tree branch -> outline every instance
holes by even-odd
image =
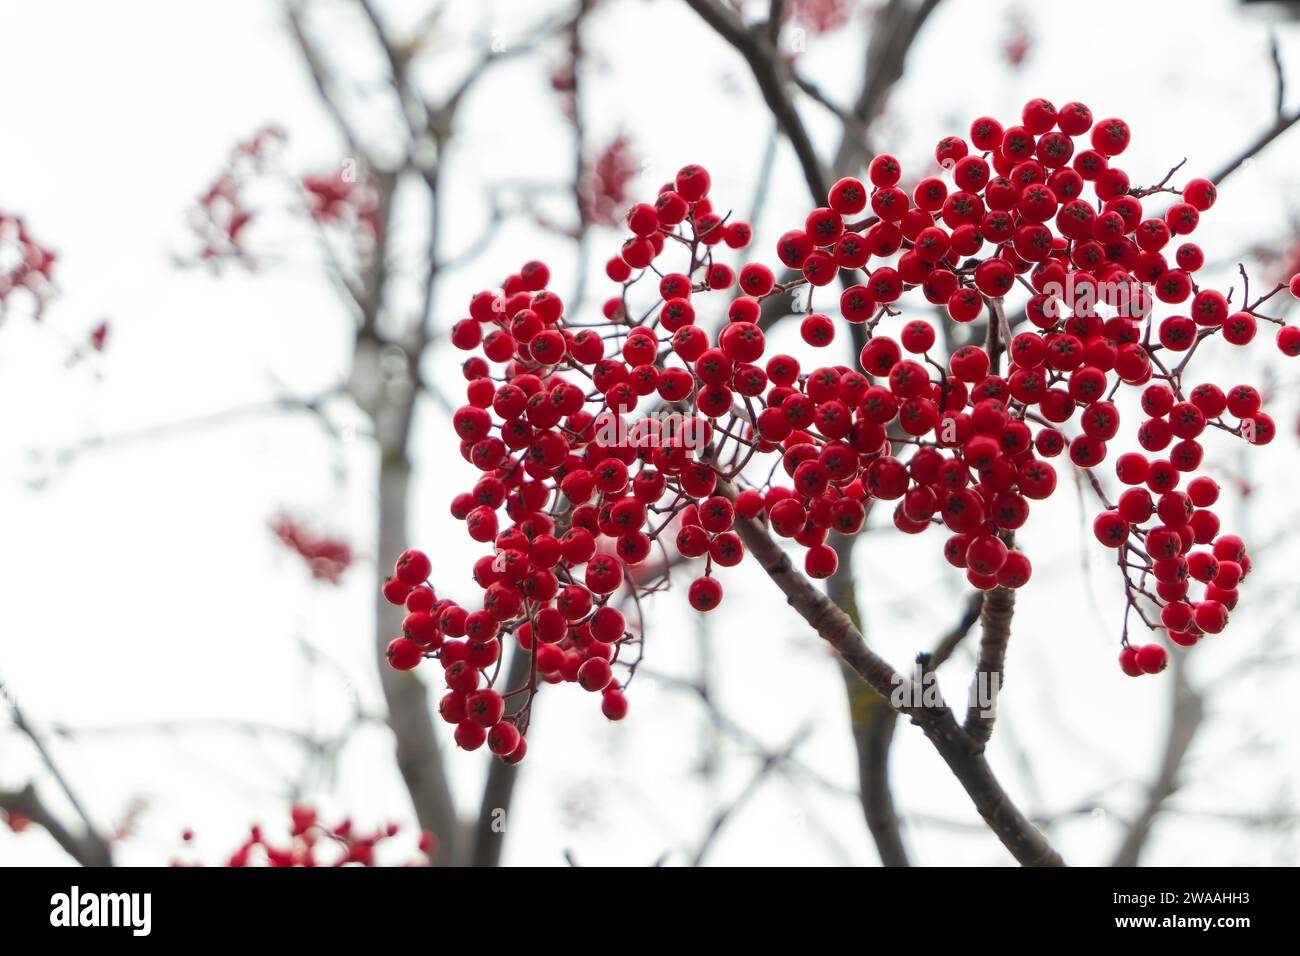
[[[499,818],[508,823],[510,806],[520,767],[494,759],[490,763],[481,797],[479,811],[473,826],[473,842],[468,864],[475,867],[494,867],[500,864],[507,829],[496,826]],[[527,682],[531,663],[531,655],[514,645],[504,687],[521,687]],[[520,696],[508,708],[508,712],[514,713],[524,702]]]
[[[869,134],[870,126],[880,114],[890,92],[902,76],[907,55],[925,23],[938,6],[941,0],[923,0],[915,5],[909,0],[889,0],[888,4],[878,12],[866,53],[864,79],[851,113],[861,126],[862,136],[843,136],[832,167],[836,176],[844,176],[864,162],[873,150]]]
[[[986,593],[978,590],[973,590],[968,598],[960,618],[955,626],[942,637],[928,657],[927,666],[932,670],[936,669],[951,657],[959,644],[965,639],[976,622],[980,620]]]
[[[85,828],[80,834],[72,833],[41,800],[32,783],[17,791],[0,791],[0,809],[23,818],[41,827],[54,839],[63,850],[79,864],[86,867],[104,867],[113,865],[110,848],[94,831]]]
[[[827,177],[801,117],[787,89],[788,72],[769,31],[747,27],[739,15],[716,0],[686,0],[689,6],[745,59],[769,109],[794,149],[809,189],[818,205],[826,200],[828,189]]]
[[[841,664],[849,707],[850,723],[856,746],[859,774],[859,799],[866,824],[876,846],[882,865],[889,867],[910,866],[901,831],[901,823],[895,809],[889,775],[889,751],[897,721],[897,714],[882,697],[872,691],[849,666]],[[828,582],[828,597],[845,611],[861,632],[862,622],[858,607],[856,583],[852,571],[852,552],[858,537],[839,537],[834,544],[840,563]]]
[[[978,663],[974,674],[964,728],[971,737],[982,746],[990,739],[995,719],[996,699],[1000,692],[1004,676],[1005,655],[1009,640],[1015,597],[1014,590],[998,586],[985,594],[980,615],[982,630]]]
[[[1275,78],[1275,103],[1273,124],[1262,132],[1238,154],[1226,162],[1210,179],[1217,186],[1300,121],[1300,109],[1287,114],[1285,108],[1286,81],[1276,37],[1274,34],[1270,39],[1270,56]]]
[[[927,705],[925,689],[915,681],[900,674],[869,648],[847,613],[792,567],[790,560],[762,525],[752,519],[737,519],[736,528],[751,555],[786,596],[789,604],[839,655],[843,661],[884,698],[892,708],[920,726],[968,794],[982,817],[1019,863],[1028,866],[1063,866],[1062,858],[1042,834],[1013,803],[992,772],[979,745],[958,724],[950,707]]]
[[[1151,781],[1143,807],[1130,825],[1112,863],[1116,867],[1137,867],[1142,852],[1152,831],[1155,819],[1162,811],[1167,800],[1175,794],[1181,785],[1180,775],[1181,767],[1205,716],[1204,703],[1200,694],[1190,685],[1185,672],[1186,665],[1181,655],[1174,654],[1171,667],[1169,722],[1165,743],[1155,778]]]
[[[83,833],[76,835],[64,826],[39,798],[31,784],[16,793],[0,793],[0,806],[9,811],[18,813],[39,824],[82,866],[113,866],[111,846],[97,831],[93,822],[33,726],[28,721],[10,690],[0,680],[0,698],[7,704],[14,726],[30,740],[48,771],[81,821]]]

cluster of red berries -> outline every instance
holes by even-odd
[[[53,289],[51,273],[56,260],[55,253],[38,242],[31,236],[22,218],[0,211],[0,319],[7,313],[12,295],[20,291],[27,293],[33,299],[33,317],[40,318],[46,301]]]
[[[585,168],[582,186],[583,215],[587,224],[614,227],[619,224],[619,219],[626,207],[629,185],[638,172],[639,166],[627,136],[619,134]]]
[[[622,582],[622,565],[613,555],[596,556],[595,534],[575,524],[562,537],[553,536],[554,522],[537,513],[531,523],[498,534],[493,509],[471,502],[465,515],[477,540],[493,540],[496,550],[475,565],[474,578],[485,591],[482,608],[469,610],[448,599],[439,599],[427,581],[432,566],[426,554],[412,549],[402,553],[383,589],[386,600],[407,607],[402,632],[387,648],[388,663],[398,670],[411,670],[427,657],[436,657],[442,665],[446,691],[439,703],[440,717],[455,726],[454,737],[461,749],[474,750],[484,746],[507,763],[519,763],[527,752],[526,734],[539,679],[547,683],[570,682],[601,695],[601,710],[611,721],[624,718],[628,702],[613,674],[613,664],[620,649],[631,640],[623,613],[603,602]],[[501,669],[501,634],[512,633],[521,648],[533,655],[527,684],[503,693],[494,687]],[[562,586],[557,570],[571,581],[565,568],[587,562],[589,588],[572,582]],[[505,483],[497,478],[494,486],[480,485],[478,491],[501,495],[500,507],[506,495]],[[519,696],[523,703],[507,715],[507,704]]]
[[[811,34],[818,35],[835,31],[848,23],[853,15],[860,10],[859,5],[852,0],[795,0],[786,6],[786,18],[796,23]]]
[[[1118,456],[1117,472],[1129,489],[1096,520],[1097,539],[1116,550],[1127,598],[1123,666],[1131,674],[1161,669],[1162,646],[1129,647],[1129,611],[1184,645],[1222,629],[1251,563],[1239,538],[1220,534],[1214,481],[1193,475],[1203,458],[1199,437],[1211,427],[1261,445],[1273,438],[1273,424],[1251,386],[1183,385],[1187,364],[1209,337],[1244,346],[1263,320],[1279,325],[1278,345],[1287,355],[1300,353],[1300,331],[1259,309],[1286,285],[1238,305],[1194,280],[1205,256],[1187,237],[1216,198],[1207,180],[1137,189],[1116,162],[1131,134],[1119,118],[1095,122],[1086,106],[1033,100],[1009,129],[988,116],[936,146],[935,170],[904,189],[900,161],[876,155],[864,180],[842,178],[801,226],[780,236],[776,251],[785,275],[754,261],[735,271],[714,253],[748,245],[750,227],[713,209],[708,171],[692,164],[625,217],[631,234],[604,270],[620,291],[604,303],[601,327],[571,321],[543,263],[529,262],[496,290],[477,293],[450,340],[468,352],[466,402],[452,417],[463,456],[482,476],[451,504],[472,539],[489,548],[473,569],[485,597],[477,609],[438,599],[426,582],[430,562],[419,552],[404,553],[384,595],[410,612],[388,655],[400,669],[437,657],[450,688],[441,706],[460,743],[519,760],[537,678],[603,692],[606,715],[621,718],[627,705],[610,665],[642,641],[611,602],[626,587],[633,599],[664,586],[644,565],[670,539],[681,558],[703,560],[687,598],[698,612],[718,607],[723,590],[714,572],[744,558],[735,522],[759,520],[806,549],[804,569],[818,579],[834,574],[838,558],[827,537],[858,533],[873,502],[893,502],[893,524],[905,534],[946,527],[945,557],[978,589],[1020,588],[1033,572],[1012,536],[1058,484],[1053,459],[1064,454],[1106,498],[1092,471],[1105,460],[1122,422],[1115,396],[1124,384],[1140,391],[1139,451]],[[859,366],[826,365],[805,370],[792,355],[768,355],[760,319],[770,297],[804,293],[802,336],[811,347],[827,346],[841,323],[860,326]],[[532,677],[525,687],[496,692],[501,637],[511,634],[532,657]],[[905,295],[946,310],[954,325],[901,317]],[[835,317],[812,309],[815,291],[848,274]],[[983,316],[985,343],[948,349],[948,333]],[[704,321],[707,292],[727,292],[716,331]],[[1023,316],[1009,319],[1003,302],[1020,285],[1029,297]],[[1144,215],[1143,198],[1177,194],[1162,216]],[[514,718],[502,716],[513,694],[528,695]],[[1156,320],[1156,302],[1179,312]]]
[[[354,556],[351,545],[344,539],[311,531],[299,521],[287,515],[280,515],[271,521],[270,526],[272,531],[283,545],[298,554],[307,566],[314,579],[337,585],[343,574],[352,564]]]
[[[200,197],[190,216],[190,226],[200,243],[198,259],[217,268],[222,261],[232,260],[251,267],[253,260],[244,244],[243,235],[255,212],[246,204],[245,191],[251,180],[263,172],[273,150],[283,143],[286,135],[278,127],[266,127],[235,145],[224,168]]]
[[[351,160],[326,173],[305,175],[299,178],[284,171],[278,166],[278,151],[287,137],[278,127],[265,127],[235,146],[221,172],[201,196],[190,214],[190,227],[200,242],[197,260],[216,269],[229,260],[251,269],[260,263],[247,244],[248,226],[260,215],[255,193],[258,188],[284,181],[297,190],[293,199],[302,203],[308,216],[322,228],[331,227],[347,237],[348,250],[363,258],[371,254],[381,227],[377,188],[366,172]]]
[[[315,808],[295,804],[291,809],[288,842],[278,842],[269,837],[260,826],[254,825],[245,839],[230,855],[224,865],[228,867],[245,867],[261,865],[272,867],[358,866],[376,866],[375,848],[380,844],[397,836],[401,829],[396,822],[370,832],[360,832],[348,818],[333,826],[321,825]],[[434,837],[424,830],[419,837],[418,848],[425,860],[434,845]],[[186,829],[180,836],[187,845],[194,840],[193,830]],[[177,860],[172,863],[177,867],[195,865]]]
[[[308,201],[308,211],[314,220],[324,225],[340,225],[361,238],[372,241],[380,231],[378,194],[371,180],[352,167],[344,167],[325,174],[309,174],[302,177],[301,184]]]

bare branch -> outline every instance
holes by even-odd
[[[995,702],[1003,684],[1005,659],[1015,601],[1015,591],[999,586],[987,592],[982,603],[981,617],[982,629],[979,658],[974,677],[964,728],[971,737],[982,745],[991,737],[995,716]]]
[[[1285,96],[1286,90],[1285,75],[1276,36],[1272,35],[1270,39],[1270,57],[1275,77],[1275,112],[1273,124],[1262,132],[1240,152],[1224,164],[1210,179],[1217,186],[1270,145],[1275,140],[1300,121],[1300,110],[1295,110],[1289,114],[1285,112]]]
[[[479,811],[473,826],[474,836],[469,864],[476,867],[494,867],[500,864],[505,838],[505,829],[497,825],[501,815],[508,815],[516,782],[520,771],[518,767],[495,759],[490,763],[480,801]],[[516,645],[512,651],[505,687],[518,687],[527,682],[532,656]],[[523,698],[516,698],[510,708],[511,712],[523,703]]]
[[[0,791],[0,809],[26,819],[47,831],[65,852],[82,866],[112,866],[110,849],[107,844],[89,829],[78,835],[68,829],[40,799],[33,785],[29,784],[19,791]]]
[[[30,740],[48,771],[81,821],[83,829],[80,835],[74,834],[59,822],[57,818],[39,799],[33,786],[29,785],[15,794],[0,793],[0,805],[8,811],[17,812],[39,824],[79,863],[85,866],[112,866],[111,845],[100,834],[68,781],[34,727],[30,724],[14,696],[0,680],[0,697],[6,704],[15,727]]]
[[[1181,784],[1181,768],[1205,716],[1204,700],[1190,684],[1185,673],[1186,665],[1181,655],[1173,655],[1171,666],[1169,722],[1164,747],[1155,777],[1151,782],[1142,808],[1131,824],[1112,864],[1117,867],[1137,866],[1142,852],[1152,831],[1155,819],[1165,807],[1166,801],[1176,793]]]
[[[957,624],[942,637],[928,657],[927,666],[933,670],[949,659],[959,645],[966,637],[974,625],[981,617],[986,592],[973,590],[968,598]]]
[[[927,706],[925,690],[911,679],[899,674],[867,646],[866,642],[847,614],[792,567],[790,560],[761,524],[751,519],[739,519],[735,525],[748,550],[785,595],[789,604],[840,656],[858,674],[898,712],[909,717],[921,727],[973,801],[978,812],[1019,863],[1029,866],[1064,865],[1059,854],[1015,805],[995,777],[982,752],[983,747],[962,730],[948,706]]]
[[[1275,140],[1294,126],[1300,119],[1300,110],[1287,115],[1280,115],[1271,127],[1262,132],[1258,137],[1211,176],[1210,180],[1217,186],[1265,149]]]
[[[770,776],[782,763],[790,758],[811,732],[812,727],[802,727],[781,752],[766,755],[747,784],[734,799],[716,813],[691,861],[691,866],[700,867],[727,823],[758,791]]]
[[[351,154],[363,160],[367,166],[373,166],[368,153],[361,146],[361,137],[348,119],[336,94],[322,58],[314,43],[309,37],[304,18],[304,5],[302,0],[287,0],[285,7],[292,35],[309,70],[320,100],[333,119],[340,133],[344,138]]]
[[[902,837],[901,822],[895,809],[889,773],[889,752],[897,722],[897,713],[846,665],[842,665],[851,726],[857,752],[859,775],[859,801],[882,864],[888,867],[909,866],[909,859]],[[852,552],[858,537],[839,537],[834,544],[840,563],[828,583],[828,597],[847,613],[855,625],[862,631],[862,623],[857,600],[857,588],[852,569]]]
[[[739,15],[716,0],[685,0],[702,19],[739,52],[749,66],[769,109],[794,149],[810,191],[819,203],[824,202],[828,189],[828,180],[808,133],[787,89],[788,72],[773,41],[767,32],[748,28]]]
[[[889,94],[902,75],[906,58],[921,29],[941,0],[922,0],[917,5],[909,0],[889,0],[888,4],[877,13],[866,55],[864,80],[852,112],[864,130],[868,130],[881,112]],[[864,161],[873,150],[869,136],[856,137],[845,135],[842,140],[831,168],[837,177],[847,175]]]

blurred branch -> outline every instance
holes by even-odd
[[[513,765],[494,759],[490,763],[482,793],[477,817],[473,823],[473,841],[469,864],[476,867],[494,867],[500,865],[504,845],[506,828],[498,826],[498,817],[508,825],[510,805],[519,773],[518,765]],[[519,687],[527,682],[532,656],[512,641],[511,658],[504,687]],[[523,698],[516,698],[509,710],[513,712],[523,705]]]
[[[826,174],[802,120],[787,89],[788,71],[771,34],[761,27],[748,27],[736,12],[716,0],[686,0],[688,5],[744,58],[770,111],[794,149],[809,189],[818,204],[824,201],[828,190]]]
[[[29,784],[19,791],[0,791],[0,809],[29,821],[44,829],[72,859],[82,866],[112,866],[111,852],[107,844],[94,832],[86,829],[79,836],[68,829],[40,799],[33,785]]]
[[[1300,121],[1300,108],[1290,113],[1285,112],[1286,82],[1276,35],[1270,37],[1270,57],[1275,79],[1275,112],[1273,124],[1264,130],[1240,152],[1225,163],[1210,179],[1217,186],[1265,149],[1275,140]]]
[[[730,717],[719,708],[707,685],[641,667],[638,672],[657,684],[691,694],[701,703],[714,727],[726,734],[761,760],[769,758],[773,753],[767,745],[737,721]],[[783,760],[786,768],[796,771],[825,792],[838,796],[856,798],[857,794],[820,774],[816,769],[800,761],[792,755]]]
[[[885,6],[876,12],[868,41],[862,82],[853,107],[846,111],[839,107],[813,84],[794,78],[804,92],[839,118],[842,128],[840,142],[830,166],[829,181],[857,173],[874,152],[870,132],[872,125],[881,113],[889,93],[902,76],[907,56],[923,26],[941,0],[888,0]],[[794,293],[786,292],[764,298],[759,325],[765,331],[794,312]],[[862,325],[850,326],[855,354],[866,343]],[[827,200],[826,188],[812,189],[810,184],[812,202],[819,207]],[[787,270],[780,279],[784,283],[801,274]],[[845,279],[850,273],[841,271],[841,280],[846,286],[852,282]]]
[[[319,98],[322,104],[330,114],[340,133],[344,138],[351,154],[359,158],[369,167],[374,165],[369,155],[360,144],[361,138],[347,117],[333,89],[332,79],[328,74],[319,51],[308,35],[304,19],[305,9],[304,0],[287,0],[285,7],[291,33],[308,68]]]
[[[1129,826],[1128,831],[1112,862],[1117,867],[1137,866],[1143,850],[1151,834],[1155,819],[1162,811],[1167,800],[1175,794],[1181,785],[1180,772],[1188,752],[1205,716],[1204,699],[1188,682],[1185,661],[1181,655],[1173,654],[1171,660],[1169,723],[1164,746],[1155,776],[1148,787],[1146,799],[1142,808]]]
[[[593,6],[595,0],[579,0],[578,11],[567,27],[571,68],[571,93],[573,145],[573,197],[577,221],[577,257],[574,290],[567,307],[571,315],[577,315],[581,310],[587,286],[588,258],[587,237],[589,222],[586,194],[586,134],[582,106],[582,62],[584,53],[581,30],[583,21]]]
[[[1275,32],[1270,32],[1269,45],[1270,60],[1274,71],[1275,83],[1275,116],[1280,117],[1284,116],[1286,86],[1284,70],[1282,64],[1279,45]]]
[[[281,414],[303,412],[313,415],[333,437],[337,437],[337,432],[324,412],[324,407],[330,396],[342,393],[338,388],[314,397],[304,398],[287,395],[181,419],[149,425],[108,435],[92,436],[54,450],[52,454],[59,467],[67,467],[79,456],[92,452],[163,440],[207,429],[226,427],[246,420]]]
[[[1209,178],[1217,186],[1265,149],[1275,140],[1300,121],[1300,110],[1287,115],[1278,117],[1272,126],[1261,133],[1257,138],[1238,154],[1228,161],[1215,173]]]
[[[82,833],[75,834],[60,822],[38,796],[32,783],[17,792],[0,792],[0,806],[8,812],[16,812],[43,827],[70,856],[83,866],[113,866],[110,843],[99,834],[87,812],[35,729],[28,721],[10,689],[0,680],[0,698],[7,704],[13,725],[29,739],[51,776],[82,823]]]
[[[889,773],[889,752],[897,722],[897,713],[849,667],[842,663],[841,667],[849,709],[850,723],[857,754],[859,785],[859,803],[882,864],[888,867],[910,866],[901,831],[901,824],[894,805]],[[862,631],[856,584],[852,570],[852,552],[858,536],[840,537],[833,543],[839,559],[837,570],[828,581],[827,593],[830,599],[845,612],[856,627]]]
[[[749,781],[733,801],[720,809],[712,819],[704,836],[691,861],[691,866],[700,867],[726,825],[757,792],[781,764],[792,757],[799,747],[811,733],[812,728],[806,725],[797,732],[783,750],[765,756]]]
[[[793,78],[799,89],[837,118],[841,124],[846,138],[851,136],[857,139],[863,154],[868,156],[871,151],[868,146],[868,131],[866,126],[853,112],[838,105],[817,85],[794,71]]]
[[[877,12],[867,49],[863,82],[851,112],[861,126],[863,136],[843,136],[832,167],[835,177],[847,175],[862,164],[874,150],[868,131],[881,112],[889,94],[902,77],[907,56],[922,28],[941,0],[889,0],[885,7]]]
[[[774,46],[778,45],[781,32],[785,17],[785,5],[784,0],[770,0],[766,26],[769,42]]]

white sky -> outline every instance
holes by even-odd
[[[40,328],[15,314],[0,329],[0,674],[37,725],[120,729],[51,743],[97,819],[109,825],[138,797],[150,801],[137,835],[119,850],[124,863],[166,863],[184,825],[199,831],[198,856],[216,862],[252,820],[278,824],[299,763],[293,746],[220,732],[125,733],[131,724],[236,719],[329,733],[347,719],[355,695],[370,712],[380,705],[370,660],[371,554],[335,589],[317,585],[272,541],[264,522],[282,506],[367,548],[373,514],[372,452],[363,438],[332,445],[311,420],[271,416],[88,452],[60,468],[53,453],[81,441],[331,387],[345,367],[349,322],[308,245],[283,221],[260,234],[277,263],[262,274],[214,278],[171,261],[190,247],[183,216],[237,141],[268,121],[289,131],[288,166],[303,172],[330,167],[343,153],[272,2],[112,3],[50,1],[0,7],[0,87],[8,91],[0,166],[0,210],[25,215],[34,236],[58,250],[60,295]],[[1188,175],[1210,171],[1269,121],[1273,95],[1264,26],[1229,3],[1093,3],[1087,23],[1124,22],[1139,45],[1117,60],[1113,30],[1085,27],[1072,6],[1030,6],[1036,44],[1023,71],[1010,73],[998,56],[1004,21],[987,2],[946,0],[923,33],[876,138],[908,164],[981,112],[1011,118],[1029,96],[1087,101],[1098,115],[1124,115],[1136,131],[1125,165],[1137,182],[1154,181],[1186,154]],[[1097,798],[1122,815],[1139,797],[1163,734],[1167,679],[1124,679],[1114,664],[1122,594],[1068,486],[1021,533],[1037,573],[1019,599],[999,725],[989,754],[1006,786],[1029,813],[1057,813]],[[755,760],[726,738],[714,776],[696,774],[707,722],[693,699],[637,678],[627,721],[610,726],[591,697],[569,687],[543,694],[507,848],[507,862],[561,863],[567,847],[583,862],[681,861],[704,832],[709,815],[746,786]],[[717,200],[747,211],[770,122],[741,62],[674,0],[607,0],[589,24],[588,125],[592,143],[625,130],[646,162],[643,195],[687,161],[713,170]],[[1229,632],[1191,653],[1197,683],[1247,672],[1213,700],[1213,723],[1196,744],[1180,806],[1218,813],[1296,812],[1295,666],[1243,671],[1243,661],[1266,651],[1295,653],[1294,543],[1287,538],[1260,559]],[[727,573],[728,602],[710,623],[717,697],[724,710],[775,749],[811,725],[800,759],[843,788],[857,775],[837,667],[751,564]],[[563,181],[572,166],[567,134],[545,79],[558,47],[495,70],[467,102],[448,176],[459,185],[445,212],[447,246],[459,250],[479,235],[486,185],[500,180]],[[876,862],[856,801],[795,775],[774,777],[724,831],[711,860],[734,863]],[[869,639],[900,668],[956,621],[964,583],[940,558],[941,539],[872,531],[858,551]],[[916,862],[1008,863],[922,735],[901,726],[893,758],[895,794]],[[1275,402],[1282,437],[1250,455],[1251,507],[1224,506],[1225,526],[1259,542],[1283,532],[1294,507],[1296,373],[1263,336],[1247,354],[1210,353],[1226,384],[1260,377],[1264,363],[1283,372]],[[1300,134],[1293,133],[1227,186],[1198,237],[1213,263],[1234,263],[1245,245],[1284,238],[1296,206]],[[464,593],[473,551],[445,509],[472,477],[449,449],[447,423],[434,411],[420,419],[412,542],[436,552],[435,578]],[[313,781],[308,797],[366,823],[411,818],[384,731],[371,727],[352,739],[333,782]],[[1295,862],[1294,836],[1241,828],[1201,815],[1175,815],[1159,827],[1146,862]],[[451,21],[423,67],[434,89],[455,81],[490,29],[509,37],[555,3],[452,3]],[[438,302],[440,318],[457,319],[468,296],[529,257],[547,258],[566,289],[574,272],[570,247],[519,222],[499,233],[488,255],[451,278]],[[654,605],[648,666],[663,673],[695,674],[700,638],[680,591]],[[851,101],[857,69],[858,25],[812,44],[802,67],[842,103]],[[755,250],[767,262],[773,238],[807,212],[804,185],[784,145]],[[1071,862],[1105,863],[1121,833],[1113,817],[1082,814],[1051,833]],[[0,832],[0,863],[60,863],[64,857],[43,835]],[[0,732],[0,787],[18,786],[40,771],[26,740]],[[103,359],[65,370],[66,348],[103,317],[114,327]],[[339,22],[331,49],[364,72],[375,61],[360,24]],[[467,811],[484,771],[478,755],[448,754]],[[834,122],[808,101],[802,107],[824,152],[834,144]],[[1291,25],[1278,32],[1291,76],[1300,76],[1300,33]],[[1227,441],[1209,449],[1221,477],[1247,465]],[[963,694],[971,665],[966,657],[945,666],[948,698]],[[592,243],[600,262],[620,241],[613,232]],[[424,5],[385,4],[400,24]],[[400,208],[409,232],[424,214],[414,202]],[[789,327],[776,346],[808,355]],[[459,357],[437,355],[430,372],[454,371]],[[307,665],[304,642],[337,666]]]

